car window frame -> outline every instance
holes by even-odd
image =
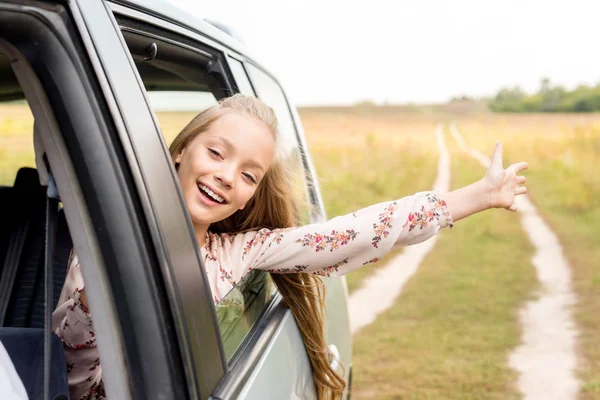
[[[119,133],[127,146],[126,154],[131,164],[137,168],[134,174],[135,184],[143,195],[144,210],[151,226],[152,239],[156,247],[170,302],[169,307],[176,329],[181,356],[183,360],[189,397],[205,397],[209,395],[225,371],[223,353],[216,326],[216,318],[209,286],[204,273],[199,249],[180,189],[173,165],[141,80],[128,49],[115,16],[119,14],[155,27],[162,32],[172,32],[170,25],[151,16],[119,5],[116,12],[112,4],[81,1],[77,4],[84,15],[84,23],[90,32],[98,60],[97,67],[104,70],[107,80],[103,88],[106,96],[114,96],[112,107],[120,114],[122,120]],[[119,47],[120,62],[115,62],[112,52]],[[106,31],[107,23],[112,27],[109,39]],[[100,21],[96,14],[105,14],[106,20]],[[155,147],[147,148],[149,140],[154,141]]]
[[[269,345],[283,319],[290,311],[283,303],[280,295],[276,293],[266,304],[264,309],[228,363],[225,356],[223,360],[226,365],[224,373],[219,383],[212,393],[213,398],[230,398],[240,391]],[[232,93],[238,90],[236,78],[240,79],[229,64],[231,59],[242,63],[245,76],[253,90],[251,94],[256,95],[253,83],[245,65],[247,58],[240,53],[230,48],[225,47],[220,44],[183,27],[171,23],[116,4],[109,3],[113,12],[154,25],[171,33],[180,35],[190,39],[197,43],[220,52],[224,56],[223,71],[229,79]],[[304,148],[300,148],[304,163],[305,152]],[[290,118],[293,124],[297,124],[290,112]],[[291,107],[285,96],[286,108]],[[296,137],[299,147],[303,142]],[[294,133],[299,132],[294,125]],[[220,345],[223,345],[219,334]]]
[[[212,393],[212,399],[232,398],[239,394],[271,342],[286,315],[290,314],[289,310],[283,303],[281,297],[278,293],[270,301],[260,317],[246,337],[233,358],[225,368],[225,372],[217,386]],[[141,11],[132,9],[113,2],[106,3],[113,12],[133,18],[139,19],[188,38],[222,52],[227,59],[232,58],[242,63],[248,79],[254,89],[254,83],[246,67],[247,63],[259,68],[273,79],[282,90],[294,127],[298,142],[301,147],[302,158],[306,172],[307,159],[306,142],[297,134],[302,131],[298,126],[298,120],[291,107],[286,94],[277,80],[267,71],[246,54],[243,49],[234,49],[225,45],[223,41],[219,41],[215,38],[189,26],[185,26],[177,21],[168,21],[157,15],[149,15]],[[318,191],[309,189],[310,204],[315,205],[316,209],[323,210],[322,203],[314,201],[320,198]],[[236,87],[234,74],[226,61],[226,70],[232,79],[231,86]],[[310,216],[316,222],[322,220],[317,213]],[[310,168],[310,174],[306,179],[314,182],[314,174]]]

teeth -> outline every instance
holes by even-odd
[[[220,203],[224,203],[224,199],[220,196],[213,192],[211,189],[204,185],[200,184],[199,187],[201,189],[205,192],[211,197],[215,200]]]

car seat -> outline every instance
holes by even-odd
[[[5,187],[0,188],[0,212],[4,213],[0,231],[0,323],[0,338],[12,360],[16,370],[24,384],[30,399],[42,398],[44,393],[44,368],[45,272],[46,208],[47,187],[49,180],[45,163],[40,161],[43,157],[43,149],[37,137],[38,133],[34,131],[37,168],[22,168],[18,171],[13,188]],[[68,259],[72,248],[72,243],[63,210],[57,213],[52,271],[53,275],[52,288],[52,302],[49,306],[51,310],[55,309],[65,279]],[[50,372],[51,379],[49,397],[53,399],[68,399],[69,394],[63,346],[59,338],[52,333],[51,343]]]

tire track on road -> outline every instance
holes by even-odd
[[[403,248],[403,252],[388,262],[386,266],[377,270],[364,281],[361,287],[352,294],[349,299],[349,305],[351,330],[353,334],[363,327],[374,322],[378,315],[384,312],[393,305],[395,300],[401,292],[404,285],[417,270],[421,262],[434,246],[438,235],[424,242]],[[438,148],[440,154],[437,175],[434,185],[434,190],[444,193],[449,191],[450,185],[450,156],[445,144],[443,123],[436,126],[435,135]]]
[[[526,400],[570,400],[576,398],[579,388],[579,382],[575,375],[577,364],[575,345],[577,331],[571,315],[571,309],[576,299],[571,287],[571,269],[563,253],[562,248],[556,235],[541,217],[536,208],[526,195],[517,197],[515,202],[521,215],[521,223],[536,251],[532,259],[538,278],[542,285],[542,291],[538,299],[526,303],[519,313],[522,330],[522,344],[512,352],[509,358],[509,365],[519,373],[518,386]],[[456,125],[452,123],[449,128],[451,134],[462,150],[476,159],[487,169],[490,163],[490,158],[478,151],[469,148]]]

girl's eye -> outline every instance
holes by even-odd
[[[247,173],[243,173],[244,176],[251,181],[256,184],[256,179],[251,175]]]
[[[214,155],[221,158],[221,154],[217,151],[213,149],[209,149],[211,148],[207,149]]]

